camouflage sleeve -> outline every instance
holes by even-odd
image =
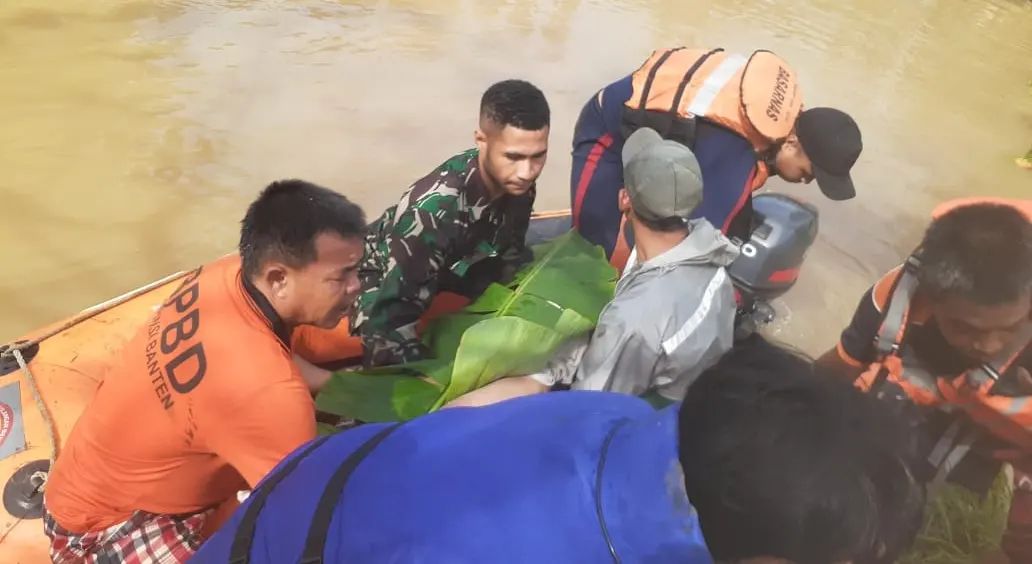
[[[358,330],[362,338],[366,366],[378,366],[420,360],[427,352],[416,331],[417,323],[437,292],[438,274],[457,228],[457,199],[445,195],[432,193],[403,212],[395,221],[394,229],[387,233],[376,252],[384,256],[385,269],[378,289],[365,297],[369,303],[362,304],[364,321]]]

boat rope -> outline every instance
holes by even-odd
[[[43,418],[49,441],[50,451],[48,469],[53,467],[57,454],[57,443],[55,435],[55,425],[50,411],[43,401],[34,375],[23,357],[20,349],[12,348],[9,352],[17,361],[32,392],[36,406]],[[31,481],[35,486],[36,492],[45,491],[48,471],[40,471],[33,474]]]
[[[84,310],[73,318],[29,340],[15,342],[3,347],[0,357],[14,357],[32,393],[36,407],[42,417],[47,433],[49,445],[49,468],[53,467],[58,451],[56,436],[56,426],[51,413],[42,398],[37,380],[21,352],[54,336],[131,300],[167,284],[186,275],[188,271],[180,271],[127,293]],[[30,479],[36,488],[36,492],[44,491],[49,472],[41,471],[33,474]]]
[[[51,412],[43,400],[37,380],[25,359],[22,352],[48,339],[114,308],[161,287],[186,275],[189,271],[180,271],[119,296],[86,309],[70,319],[27,340],[14,342],[0,348],[0,358],[11,357],[15,359],[32,393],[36,407],[41,415],[47,434],[49,444],[48,471],[36,471],[28,478],[34,489],[32,495],[45,492],[50,470],[53,468],[58,452],[58,445],[56,437],[56,425]],[[0,544],[4,543],[8,536],[24,519],[20,517],[0,535]]]
[[[185,276],[189,271],[180,271],[153,282],[122,295],[84,310],[74,317],[39,335],[27,340],[10,343],[7,350],[3,351],[3,355],[10,355],[11,351],[27,349],[69,329],[131,300]]]

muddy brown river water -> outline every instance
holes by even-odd
[[[471,143],[479,96],[491,82],[508,77],[528,78],[544,90],[554,110],[551,157],[539,184],[538,209],[568,208],[569,150],[573,124],[584,101],[603,85],[635,69],[654,48],[673,45],[720,46],[734,50],[769,48],[789,60],[800,74],[807,105],[834,105],[853,113],[863,130],[865,149],[855,171],[859,198],[838,204],[822,199],[814,186],[769,185],[811,199],[821,210],[821,233],[797,285],[782,304],[777,334],[813,353],[830,346],[863,290],[913,246],[932,206],[950,197],[979,194],[1029,197],[1032,175],[1012,163],[1032,143],[1032,3],[1022,1],[868,0],[864,2],[737,0],[590,0],[183,1],[68,0],[48,6],[35,0],[6,0],[0,4],[0,192],[5,219],[0,225],[0,342],[162,276],[211,259],[234,247],[242,210],[265,184],[280,177],[300,177],[333,187],[361,203],[373,217],[393,201],[410,182]]]

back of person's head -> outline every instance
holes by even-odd
[[[981,306],[993,306],[1027,298],[1032,285],[1032,224],[1022,212],[1011,206],[993,203],[965,205],[952,210],[932,222],[925,234],[920,247],[920,263],[918,277],[921,289],[934,299],[960,298]]]
[[[647,127],[640,127],[625,140],[621,154],[624,178],[624,188],[618,196],[618,207],[632,218],[633,222],[650,231],[659,233],[688,232],[687,220],[703,201],[703,180],[702,171],[694,152],[680,142],[664,139],[657,131]]]
[[[527,131],[539,131],[550,125],[550,109],[543,92],[532,84],[523,80],[511,79],[495,83],[486,90],[481,99],[480,114],[482,129],[488,123],[499,129],[503,129],[508,126]]]
[[[889,562],[911,542],[920,525],[923,492],[910,476],[904,428],[886,407],[837,379],[819,377],[808,359],[755,337],[728,353],[718,364],[705,372],[689,389],[680,410],[680,455],[688,496],[698,515],[708,548],[717,562],[740,562],[755,558],[775,558],[798,564],[828,564],[838,562]]]
[[[279,261],[294,268],[300,268],[316,260],[316,238],[323,233],[333,233],[345,239],[362,238],[366,228],[365,217],[362,209],[338,192],[301,180],[281,180],[268,185],[250,205],[242,221],[239,249],[244,274],[250,277],[256,276],[264,263],[269,260]]]

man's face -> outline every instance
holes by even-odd
[[[1019,336],[1025,324],[1029,322],[1032,299],[1027,292],[1024,296],[1012,302],[991,306],[982,306],[960,297],[947,297],[931,305],[932,313],[945,339],[951,346],[971,359],[988,363],[1010,346]]]
[[[512,126],[500,126],[489,121],[483,122],[475,134],[476,143],[480,153],[480,160],[485,178],[494,196],[505,194],[520,195],[527,193],[540,175],[547,160],[549,126],[536,131],[523,130]]]
[[[324,328],[333,328],[349,313],[360,292],[360,284],[358,278],[358,267],[363,255],[363,242],[361,238],[344,238],[335,233],[322,233],[315,238],[316,260],[300,268],[284,267],[283,284],[276,291],[276,296],[283,308],[278,310],[292,312],[290,322],[297,324],[309,324]]]
[[[794,183],[810,183],[814,177],[812,163],[796,137],[792,135],[782,144],[775,158],[775,172],[784,180]]]

